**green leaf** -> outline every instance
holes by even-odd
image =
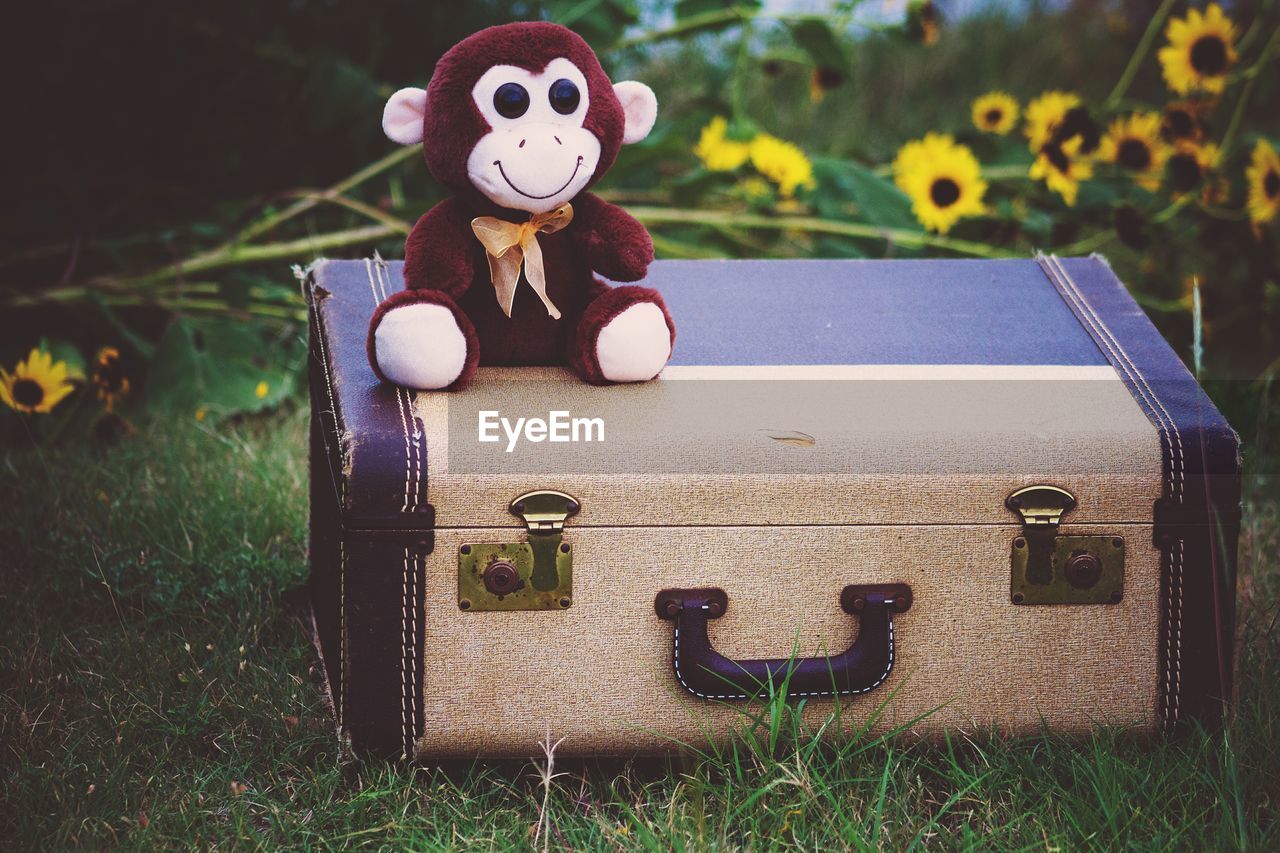
[[[41,338],[37,345],[37,348],[51,355],[54,363],[61,361],[66,363],[69,375],[73,377],[84,377],[86,373],[86,363],[80,351],[74,344],[58,339]]]
[[[169,326],[158,343],[148,373],[146,387],[148,404],[194,415],[199,411],[215,417],[262,410],[279,404],[292,392],[294,378],[284,354],[271,345],[257,325],[227,317],[200,318],[178,317]]]
[[[639,8],[635,0],[552,0],[547,7],[551,20],[570,28],[580,35],[597,50],[605,49],[620,40],[626,28],[639,21]]]
[[[920,227],[910,209],[910,201],[892,182],[875,174],[865,167],[853,162],[831,158],[814,158],[813,163],[814,173],[819,187],[811,196],[821,215],[842,219],[857,218],[880,226],[919,231]]]
[[[703,15],[735,9],[741,10],[748,14],[758,10],[762,4],[762,0],[678,0],[675,5],[675,13],[677,20],[683,21]]]
[[[806,18],[788,25],[793,39],[799,47],[807,53],[816,67],[838,71],[847,78],[850,72],[850,64],[846,52],[825,20],[817,18]]]

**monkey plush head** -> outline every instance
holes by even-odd
[[[650,88],[638,82],[611,83],[591,48],[568,28],[535,21],[492,27],[467,38],[442,55],[427,87],[396,91],[383,110],[383,129],[394,142],[422,145],[430,172],[453,192],[420,218],[405,242],[404,291],[390,294],[375,311],[366,342],[370,364],[378,378],[422,390],[464,388],[480,366],[563,365],[595,384],[648,381],[658,375],[670,357],[676,330],[659,292],[639,285],[612,286],[607,282],[641,282],[654,256],[653,240],[640,222],[587,190],[610,169],[622,145],[646,138],[656,119],[657,101]]]
[[[588,44],[567,28],[548,23],[528,22],[487,28],[461,41],[440,58],[427,89],[405,88],[395,93],[384,108],[383,132],[400,144],[422,143],[430,172],[476,211],[497,209],[535,214],[550,211],[580,194],[608,170],[623,143],[638,142],[647,136],[656,119],[656,97],[646,85],[632,81],[612,84]]]

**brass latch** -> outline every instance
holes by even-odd
[[[580,510],[580,504],[572,496],[558,491],[540,490],[521,495],[510,502],[509,511],[522,519],[528,532],[527,541],[518,543],[462,544],[459,548],[458,579],[458,604],[460,609],[471,611],[564,609],[572,605],[572,546],[563,539],[566,519]]]
[[[1063,536],[1058,534],[1062,517],[1076,507],[1077,502],[1072,494],[1056,486],[1037,485],[1018,489],[1006,499],[1006,506],[1022,519],[1023,535],[1014,539],[1011,555],[1011,601],[1015,604],[1116,604],[1122,599],[1124,572],[1124,539],[1118,536]]]

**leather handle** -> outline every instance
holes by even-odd
[[[666,589],[658,594],[654,605],[659,618],[674,622],[673,667],[677,679],[688,692],[705,699],[742,699],[769,695],[771,683],[777,691],[785,684],[788,698],[849,695],[867,692],[884,683],[894,663],[894,640],[892,614],[906,612],[912,604],[912,590],[908,584],[848,585],[840,593],[841,608],[860,619],[858,637],[845,652],[830,657],[734,660],[719,654],[711,645],[707,628],[709,620],[719,618],[728,608],[728,595],[720,588]]]

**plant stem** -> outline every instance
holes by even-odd
[[[336,248],[377,241],[400,233],[399,228],[382,224],[314,235],[296,240],[259,246],[231,244],[193,257],[133,279],[132,284],[148,284],[174,277],[240,264],[301,257]]]
[[[20,294],[0,303],[10,307],[81,298],[91,292],[98,292],[111,299],[123,298],[130,291],[164,283],[189,274],[243,264],[308,257],[327,250],[355,245],[372,243],[399,234],[399,228],[380,224],[314,235],[297,240],[260,246],[232,245],[207,252],[141,276],[116,279],[102,278],[79,284],[51,288],[36,294]]]
[[[233,243],[247,242],[286,221],[315,207],[323,201],[343,193],[402,162],[407,160],[419,152],[419,146],[405,146],[394,151],[331,186],[317,197],[305,198],[283,210],[267,216],[243,229],[228,242]]]
[[[1109,96],[1104,103],[1104,107],[1111,108],[1124,97],[1139,68],[1149,53],[1153,42],[1157,34],[1162,28],[1174,5],[1176,0],[1164,0],[1151,19],[1127,65]]]
[[[1250,99],[1255,85],[1263,69],[1270,60],[1272,53],[1280,42],[1280,29],[1276,29],[1271,36],[1258,59],[1251,68],[1244,72],[1245,82],[1221,141],[1221,148],[1222,152],[1228,152],[1239,129],[1245,110]]]
[[[611,50],[620,50],[695,34],[706,30],[730,26],[759,15],[758,11],[737,6],[691,16],[678,22],[670,28],[642,33],[627,39],[620,40]]]
[[[647,207],[633,207],[628,210],[636,219],[648,225],[676,224],[800,231],[885,241],[912,248],[932,247],[974,257],[993,258],[1014,257],[1016,253],[987,244],[902,229],[880,227],[868,224],[799,216],[770,216],[709,210],[687,210]]]
[[[750,58],[750,42],[753,30],[750,19],[744,19],[741,30],[738,54],[735,63],[731,85],[731,103],[734,125],[740,127],[747,116],[746,105],[745,83],[747,66]]]

